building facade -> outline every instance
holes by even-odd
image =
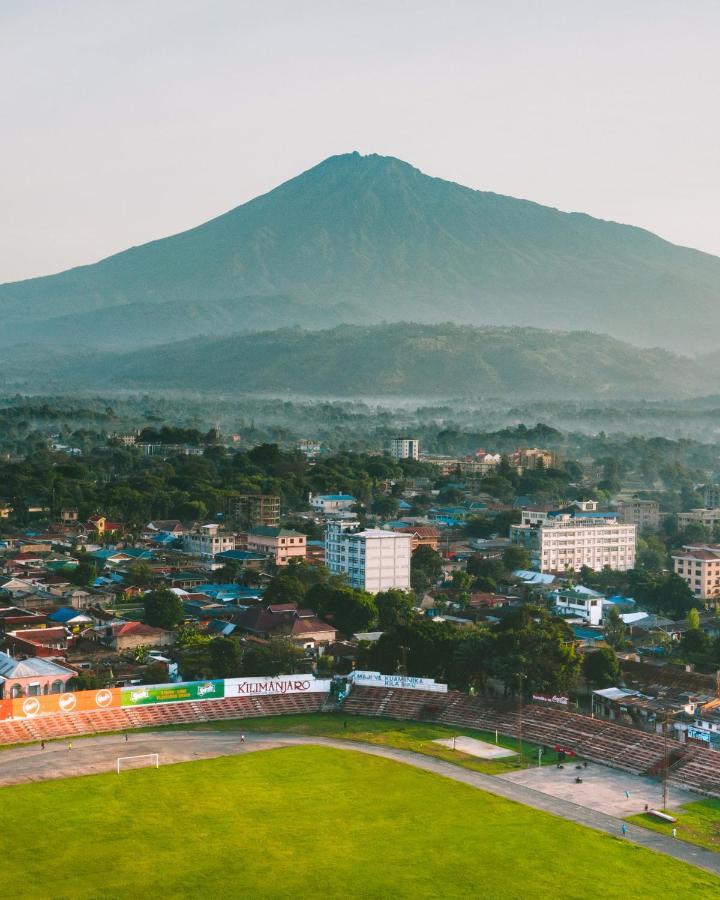
[[[355,497],[351,495],[342,493],[337,494],[319,495],[310,494],[309,499],[310,505],[315,512],[329,515],[348,512],[351,508],[357,502]]]
[[[277,527],[261,526],[250,530],[248,534],[247,545],[248,550],[270,556],[277,566],[286,566],[291,559],[305,559],[307,551],[307,540],[306,535],[295,531]]]
[[[678,529],[683,529],[694,524],[710,529],[720,525],[720,508],[697,508],[686,512],[682,512],[677,514]]]
[[[717,603],[720,596],[720,545],[712,544],[694,544],[685,546],[672,554],[673,568],[674,572],[682,578],[696,597],[701,600]]]
[[[359,530],[357,522],[328,523],[325,533],[326,566],[334,574],[344,575],[352,587],[375,593],[395,588],[402,590],[410,590],[410,570],[412,535],[380,529]]]
[[[617,502],[618,520],[623,524],[634,524],[639,532],[648,531],[658,531],[660,523],[660,507],[657,501],[633,498]]]
[[[243,530],[261,526],[276,527],[280,520],[280,497],[275,495],[257,494],[239,494],[228,497],[227,508],[227,516]]]
[[[588,513],[562,510],[548,513],[544,519],[539,519],[531,524],[512,525],[510,529],[510,541],[529,550],[532,566],[542,572],[571,570],[578,571],[584,566],[598,571],[607,566],[612,569],[622,571],[635,568],[636,526],[620,523],[608,513]]]
[[[396,459],[410,459],[419,460],[419,439],[401,437],[393,439],[390,444],[390,455]]]
[[[219,525],[215,524],[201,526],[183,537],[183,549],[189,554],[206,557],[212,557],[221,552],[235,549],[235,536],[221,531]]]

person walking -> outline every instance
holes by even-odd
[[[68,751],[72,751],[73,746],[71,742],[69,743],[68,744]]]
[[[128,742],[128,733],[126,732],[125,731],[124,736],[125,742]]]
[[[240,736],[240,740],[244,745],[245,741],[245,736],[246,735],[242,734]]]
[[[41,740],[41,750],[44,750],[45,748],[45,741],[43,740]]]
[[[624,822],[621,826],[621,833],[624,838],[627,834],[627,827]]]
[[[674,827],[672,829],[672,837],[675,838],[677,837],[677,829],[678,828]]]

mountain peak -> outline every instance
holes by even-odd
[[[48,277],[0,286],[1,345],[39,334],[50,341],[62,318],[64,333],[106,334],[109,318],[116,334],[132,347],[133,328],[124,328],[122,313],[131,306],[137,323],[143,310],[175,309],[192,333],[241,330],[260,320],[259,306],[268,300],[268,318],[278,324],[403,321],[532,326],[605,332],[640,343],[696,351],[717,349],[714,335],[720,324],[720,259],[669,244],[646,231],[466,187],[426,175],[398,157],[352,152],[334,155],[273,190],[191,230],[125,251],[98,263]],[[166,334],[160,329],[153,337],[161,343]]]

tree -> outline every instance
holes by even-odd
[[[454,653],[461,638],[461,631],[454,625],[447,622],[436,622],[426,619],[417,619],[406,625],[400,625],[385,632],[380,639],[364,651],[360,658],[361,664],[387,674],[398,673],[406,663],[408,675],[432,677],[446,680],[451,670]]]
[[[371,505],[371,512],[376,515],[384,519],[391,519],[397,514],[399,505],[397,499],[391,496],[381,495],[374,499]]]
[[[418,593],[424,593],[430,586],[438,581],[443,572],[442,558],[438,552],[426,545],[421,545],[413,552],[411,560],[411,583],[414,590]]]
[[[504,578],[505,574],[505,569],[501,560],[497,558],[485,558],[478,554],[475,554],[468,560],[466,569],[468,573],[476,578],[475,586],[480,589],[484,589],[492,591],[496,590],[498,581]]]
[[[466,572],[461,570],[457,570],[452,573],[452,581],[453,589],[460,592],[465,591],[473,584],[473,577]]]
[[[241,674],[243,655],[239,643],[231,638],[220,636],[211,640],[208,646],[208,656],[213,675],[218,678],[225,678],[234,677]]]
[[[412,620],[414,604],[412,595],[397,588],[375,594],[375,603],[378,615],[378,624],[381,629],[387,629],[402,624],[407,624]]]
[[[154,579],[154,574],[148,563],[142,561],[132,562],[128,569],[128,573],[132,584],[142,587],[144,587],[152,583]]]
[[[595,689],[605,688],[617,684],[620,677],[620,665],[614,650],[609,647],[599,649],[585,654],[582,667],[583,675],[588,685]]]
[[[242,674],[248,676],[276,676],[280,674],[293,674],[301,668],[304,660],[304,652],[285,637],[273,637],[265,644],[255,646],[246,652],[243,659],[243,669]]]
[[[648,534],[637,538],[636,559],[636,568],[645,571],[658,573],[662,571],[666,564],[667,560],[667,549],[664,544],[657,535]]]
[[[363,591],[354,589],[346,585],[318,584],[311,588],[306,595],[306,603],[323,618],[331,618],[337,629],[348,636],[360,631],[365,631],[377,618],[378,612],[373,596]]]
[[[487,678],[491,673],[495,639],[493,634],[485,629],[475,629],[462,639],[455,652],[453,661],[456,677],[463,688],[473,687],[481,691],[485,690]]]
[[[169,589],[161,588],[149,592],[144,595],[145,622],[151,626],[171,630],[181,622],[185,615],[183,606],[179,597]]]
[[[506,693],[516,694],[522,684],[524,693],[562,694],[570,691],[576,682],[580,671],[581,659],[577,654],[571,629],[563,620],[552,616],[546,610],[530,605],[525,605],[513,611],[497,627],[492,663],[493,674],[504,682]]]
[[[700,628],[700,617],[699,613],[697,609],[693,608],[694,609],[689,610],[687,615],[686,620],[688,626],[688,630],[696,630]]]
[[[506,572],[510,573],[516,570],[521,569],[525,570],[530,568],[530,555],[527,549],[518,545],[513,545],[504,550],[502,556],[502,562]]]
[[[604,626],[604,634],[606,642],[614,649],[619,649],[623,646],[625,637],[625,624],[616,606],[612,605],[605,619]]]
[[[68,574],[68,579],[71,583],[80,587],[87,587],[94,583],[97,576],[96,569],[94,565],[86,561],[80,561],[78,565]]]

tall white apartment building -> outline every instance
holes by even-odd
[[[325,565],[334,574],[345,575],[352,587],[375,593],[393,588],[410,590],[410,570],[412,535],[379,529],[360,530],[357,522],[340,521],[326,524],[325,537]]]
[[[529,523],[510,526],[510,541],[529,550],[532,566],[542,572],[553,571],[563,571],[568,568],[578,571],[585,566],[597,571],[607,566],[614,570],[625,571],[634,567],[636,547],[636,526],[632,524],[622,524],[608,513],[591,513],[565,510],[548,513],[545,518]]]
[[[390,448],[390,455],[396,459],[412,459],[417,460],[419,457],[419,440],[411,438],[396,438],[391,441]]]

